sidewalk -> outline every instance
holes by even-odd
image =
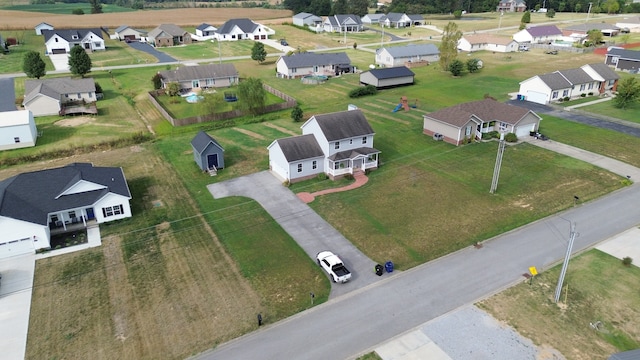
[[[298,193],[297,196],[305,203],[309,203],[313,201],[315,197],[331,193],[341,192],[350,190],[361,187],[368,182],[368,177],[362,172],[356,172],[354,175],[355,182],[349,185],[342,187],[323,190],[311,193],[305,192]]]
[[[593,105],[599,103],[603,102],[610,101],[614,98],[612,97],[604,97],[606,98],[602,98],[592,101],[579,104],[568,106],[564,108],[567,111],[569,111],[573,109],[585,106]]]

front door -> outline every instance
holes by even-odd
[[[209,170],[215,166],[216,170],[217,169],[219,165],[218,164],[218,154],[211,154],[207,155],[207,166]]]
[[[87,216],[87,220],[91,220],[95,219],[95,216],[93,208],[86,208],[85,211]]]
[[[353,170],[360,170],[362,167],[362,159],[360,158],[356,158],[358,159],[353,160]]]

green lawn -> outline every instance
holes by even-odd
[[[637,349],[640,345],[640,336],[638,324],[640,320],[640,299],[637,295],[637,286],[640,275],[640,270],[637,266],[624,267],[620,260],[597,250],[591,250],[571,260],[565,280],[559,304],[553,302],[553,294],[556,287],[561,266],[557,266],[536,276],[530,286],[528,281],[512,287],[481,302],[479,306],[491,313],[495,317],[513,327],[522,335],[529,338],[537,345],[546,345],[556,349],[569,359],[604,359],[616,352]],[[599,331],[594,330],[589,324],[600,322]]]
[[[622,109],[615,107],[614,101],[609,101],[583,107],[579,108],[581,110],[603,115],[617,118],[633,122],[640,123],[640,116],[637,115],[640,113],[640,104],[636,103],[629,107]]]
[[[4,38],[16,38],[19,44],[15,45],[9,47],[9,53],[4,54],[0,54],[0,73],[19,73],[23,72],[22,68],[24,55],[31,50],[40,53],[41,58],[45,61],[46,67],[46,71],[51,71],[55,70],[53,64],[45,54],[45,49],[43,37],[36,35],[33,30],[26,31],[22,30],[3,30],[1,33]]]

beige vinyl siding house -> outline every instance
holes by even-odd
[[[281,56],[276,63],[276,76],[282,78],[297,78],[309,75],[315,75],[334,76],[344,72],[351,72],[352,68],[350,59],[345,52],[335,53],[315,53],[310,52],[306,53],[301,53],[285,56]]]
[[[225,63],[221,64],[213,64],[189,66],[182,66],[174,70],[164,71],[159,72],[162,78],[163,89],[170,83],[175,82],[180,84],[181,89],[208,88],[215,88],[228,87],[237,84],[239,80],[239,75],[234,65],[230,63]]]
[[[497,36],[489,34],[466,34],[458,41],[458,48],[463,51],[471,52],[480,51],[485,51],[500,52],[504,53],[509,52],[516,52],[518,49],[518,43],[514,40],[510,38],[501,36]]]
[[[437,46],[433,44],[411,44],[413,45],[387,47],[376,49],[375,63],[382,66],[392,67],[399,66],[403,66],[407,63],[416,62],[426,62],[430,63],[439,61],[439,50]]]
[[[58,115],[64,105],[70,103],[96,103],[95,84],[93,78],[73,79],[69,77],[62,78],[30,80],[25,80],[25,96],[23,102],[24,107],[32,112],[34,116]]]

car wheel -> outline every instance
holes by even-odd
[[[333,283],[337,283],[337,282],[336,278],[332,276],[332,279]]]
[[[320,260],[318,258],[317,261],[318,266],[321,266]]]

